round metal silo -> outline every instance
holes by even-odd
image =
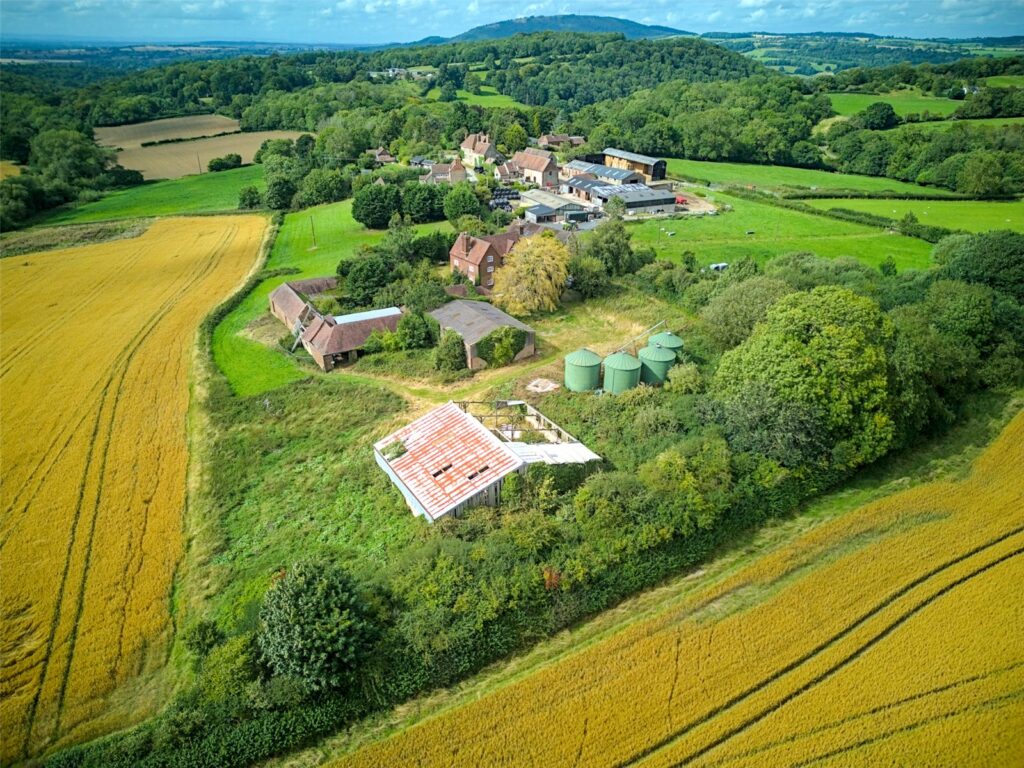
[[[635,357],[623,352],[617,352],[604,359],[604,369],[603,390],[615,394],[623,392],[638,385],[640,380],[641,364]]]
[[[684,344],[683,340],[675,334],[668,331],[663,331],[648,338],[648,345],[662,347],[671,350],[678,358],[682,352]]]
[[[638,354],[641,365],[641,381],[650,385],[660,386],[665,383],[669,370],[677,361],[676,353],[672,350],[661,346],[648,346],[641,349]]]
[[[599,355],[587,349],[579,349],[567,355],[564,360],[564,384],[567,389],[574,392],[583,392],[595,390],[600,386],[600,373],[601,359]]]

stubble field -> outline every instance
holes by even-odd
[[[186,425],[194,337],[201,319],[240,284],[254,265],[267,222],[260,216],[161,220],[136,239],[12,257],[0,262],[2,284],[0,393],[5,407],[0,436],[4,460],[4,481],[0,497],[0,557],[4,564],[0,625],[3,665],[0,671],[0,763],[38,754],[51,745],[88,738],[149,714],[141,708],[113,715],[110,702],[121,685],[159,670],[166,662],[172,636],[171,585],[181,554],[187,466]]]
[[[120,126],[96,128],[94,132],[98,143],[104,146],[124,149],[139,148],[143,143],[161,141],[172,139],[193,139],[240,131],[239,121],[220,115],[210,114],[168,118]]]
[[[297,139],[302,133],[294,131],[259,131],[233,134],[144,147],[127,148],[118,153],[118,162],[126,168],[140,171],[146,179],[175,179],[189,175],[207,172],[209,160],[232,153],[240,154],[244,164],[251,163],[261,144],[268,139]]]
[[[337,768],[413,764],[421,766],[700,766],[1021,765],[1024,759],[1024,607],[1015,596],[1024,572],[1024,414],[1019,414],[961,481],[934,482],[889,496],[821,526],[667,610],[462,707],[452,709],[331,764]]]

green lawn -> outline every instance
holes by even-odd
[[[906,213],[912,211],[922,223],[976,232],[998,229],[1010,229],[1024,232],[1024,200],[1008,201],[926,201],[839,199],[821,199],[805,201],[811,206],[822,209],[839,208],[861,211],[896,219],[902,218]]]
[[[1024,87],[1024,75],[1001,75],[988,77],[984,79],[985,85],[993,87]]]
[[[878,265],[891,254],[899,268],[924,268],[929,265],[931,245],[921,240],[887,233],[876,228],[786,209],[715,193],[712,198],[718,203],[731,205],[734,210],[711,216],[649,221],[628,226],[635,243],[653,246],[660,257],[676,260],[687,250],[694,252],[701,264],[736,261],[749,255],[761,262],[783,254],[799,251],[809,251],[823,257],[853,256],[870,265]]]
[[[927,111],[933,114],[948,115],[955,111],[962,102],[926,95],[914,90],[905,90],[882,94],[834,93],[829,94],[835,111],[841,115],[851,115],[863,110],[871,104],[877,102],[883,102],[891,104],[897,114],[901,116],[912,113],[920,113]]]
[[[786,187],[795,187],[876,192],[947,195],[952,194],[942,189],[917,185],[881,177],[862,176],[818,170],[780,166],[714,162],[679,159],[668,159],[668,176],[685,176],[716,184],[747,186],[776,189]]]
[[[262,189],[264,184],[262,166],[254,165],[229,171],[189,176],[178,179],[146,184],[126,190],[114,192],[96,201],[56,212],[37,222],[44,225],[82,223],[114,219],[230,211],[237,210],[239,189],[253,184]]]
[[[458,90],[457,95],[460,100],[470,104],[485,107],[526,107],[509,96],[501,94],[494,88],[490,86],[481,86],[481,94],[472,94],[464,90]],[[440,89],[435,87],[428,92],[428,98],[437,99],[440,94]]]
[[[265,269],[297,268],[300,273],[267,279],[256,287],[216,328],[213,338],[213,353],[216,364],[225,374],[235,392],[244,395],[260,393],[309,376],[312,371],[261,342],[244,335],[249,323],[263,315],[268,316],[268,294],[284,281],[334,274],[339,261],[356,253],[360,247],[378,242],[385,233],[367,229],[353,219],[351,214],[352,200],[287,214]],[[420,232],[450,225],[443,222],[417,227]],[[278,323],[274,330],[281,337],[287,331]],[[312,250],[314,229],[318,248]]]

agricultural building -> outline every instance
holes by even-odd
[[[647,182],[657,181],[665,178],[668,164],[665,160],[613,148],[605,148],[604,153],[604,164],[612,167],[628,169],[643,174]]]
[[[683,340],[670,331],[663,331],[660,333],[656,333],[647,340],[647,345],[651,347],[663,347],[672,351],[678,357],[683,350]]]
[[[543,206],[553,211],[557,221],[566,218],[569,214],[583,212],[586,208],[578,201],[555,194],[551,191],[540,189],[532,189],[521,193],[521,199],[532,206]]]
[[[645,347],[639,350],[638,355],[641,365],[640,378],[643,383],[654,386],[660,386],[666,382],[669,370],[677,361],[676,353],[668,348],[654,345]]]
[[[294,332],[317,314],[307,297],[324,293],[335,288],[338,280],[333,277],[324,277],[285,282],[272,291],[269,297],[269,305],[271,314],[278,318],[288,329]]]
[[[487,302],[468,300],[455,300],[428,313],[437,320],[442,330],[453,330],[462,337],[466,351],[468,368],[476,370],[486,367],[486,362],[478,355],[478,343],[493,332],[502,327],[511,327],[523,331],[526,335],[524,346],[514,359],[520,360],[533,355],[535,351],[535,332],[531,327],[505,313]]]
[[[566,389],[575,392],[584,392],[596,390],[600,385],[600,376],[601,360],[600,356],[588,349],[581,349],[568,354],[564,360],[564,381]]]
[[[615,184],[608,184],[598,180],[585,177],[575,177],[565,185],[569,193],[574,197],[602,208],[612,197],[621,199],[625,205],[627,212],[631,214],[646,213],[657,213],[675,210],[675,194],[669,190],[653,189],[641,183]]]
[[[562,165],[559,172],[560,179],[567,181],[576,177],[587,177],[599,180],[606,184],[642,183],[646,180],[643,174],[630,169],[613,167],[597,163],[592,163],[577,159]]]
[[[376,149],[367,150],[367,153],[372,155],[376,163],[381,164],[388,164],[396,162],[395,158],[388,150],[383,147],[379,147]]]
[[[604,378],[603,389],[613,394],[618,394],[637,386],[640,382],[641,370],[641,364],[638,359],[624,352],[617,352],[604,359]]]
[[[387,308],[336,316],[328,316],[319,315],[311,322],[302,334],[301,341],[304,347],[324,371],[330,371],[337,363],[342,362],[347,358],[353,360],[373,331],[395,331],[402,312],[398,307]]]
[[[473,166],[478,166],[486,162],[497,164],[506,162],[504,156],[499,153],[487,133],[472,133],[467,136],[460,145],[465,162]]]
[[[523,473],[530,463],[565,464],[600,460],[599,456],[524,401],[501,401],[494,403],[446,403],[374,444],[374,459],[402,494],[411,510],[431,522],[449,514],[458,514],[472,506],[497,506],[504,478],[514,472]]]
[[[537,144],[540,148],[557,149],[565,147],[574,147],[583,145],[586,140],[584,136],[563,134],[545,134],[538,137]]]
[[[522,182],[544,188],[555,187],[558,182],[558,168],[556,160],[552,153],[542,150],[529,148],[516,153],[511,160],[514,165]]]

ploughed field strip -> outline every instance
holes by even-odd
[[[36,754],[68,734],[85,739],[119,724],[99,721],[111,693],[127,680],[162,667],[171,639],[170,596],[172,580],[182,549],[181,530],[186,488],[186,417],[193,344],[199,321],[241,283],[255,262],[266,223],[261,216],[161,220],[136,239],[13,257],[0,261],[0,312],[3,484],[0,494],[0,557],[5,563],[0,623],[4,659],[0,675],[0,729],[4,734],[1,762]]]
[[[933,483],[892,495],[830,522],[668,610],[463,707],[453,709],[338,761],[337,766],[415,765],[720,766],[925,764],[1024,765],[1024,608],[1017,596],[1024,569],[1024,417],[1021,413],[960,482]]]

